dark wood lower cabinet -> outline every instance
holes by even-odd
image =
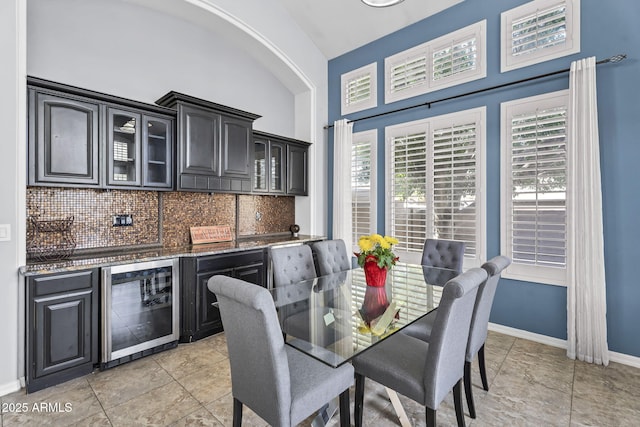
[[[186,257],[181,259],[181,331],[180,342],[191,342],[222,331],[223,327],[215,295],[208,290],[207,283],[210,277],[217,275],[224,275],[234,277],[261,286],[267,286],[267,250],[257,250],[198,257]]]
[[[99,359],[99,334],[98,330],[99,314],[99,280],[98,269],[32,276],[27,278],[26,365],[26,384],[27,392],[33,392],[92,372]]]

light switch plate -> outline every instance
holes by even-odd
[[[0,224],[0,241],[10,241],[11,239],[11,228],[10,224]]]

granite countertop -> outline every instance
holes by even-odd
[[[260,249],[272,246],[297,243],[303,243],[327,239],[323,236],[301,235],[297,237],[293,237],[289,234],[280,236],[258,236],[230,241],[206,244],[192,245],[180,247],[167,247],[135,251],[137,250],[107,252],[97,255],[78,256],[65,260],[45,262],[30,262],[25,266],[19,267],[19,273],[25,276],[111,266],[115,265],[181,257],[203,256],[235,252],[252,249]]]

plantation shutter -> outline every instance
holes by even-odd
[[[400,92],[410,88],[425,84],[427,79],[427,59],[426,55],[419,55],[407,59],[404,61],[396,64],[391,67],[390,74],[388,78],[391,93]]]
[[[476,37],[472,37],[462,41],[456,42],[452,42],[449,46],[435,50],[432,54],[432,73],[431,77],[434,82],[444,78],[450,77],[463,72],[475,70],[477,65]]]
[[[475,121],[469,123],[454,125],[435,129],[432,134],[433,142],[432,169],[431,194],[433,199],[429,203],[433,211],[433,232],[429,237],[452,240],[464,241],[466,245],[465,254],[474,258],[476,254],[477,207],[476,202],[476,187],[478,168],[476,150],[478,137],[476,131],[477,125]]]
[[[566,187],[567,159],[566,146],[567,112],[566,106],[533,111],[534,112],[513,116],[511,120],[511,170],[510,175],[511,187],[510,226],[508,231],[514,262],[539,266],[566,267]]]
[[[564,1],[550,7],[536,12],[513,21],[511,25],[511,55],[518,56],[534,52],[541,49],[564,44],[567,39],[567,24],[566,5]]]
[[[347,105],[351,105],[371,99],[371,74],[366,74],[349,80],[346,84],[345,92],[346,96],[345,103]]]
[[[394,247],[398,251],[421,253],[427,234],[427,208],[426,204],[427,184],[427,132],[418,132],[392,137],[391,144],[390,184],[392,195],[390,203],[391,227],[391,235],[399,240],[399,244]]]
[[[352,245],[354,248],[358,246],[358,241],[360,236],[372,234],[372,211],[373,203],[371,191],[371,174],[372,144],[371,140],[354,141],[352,147],[351,170],[352,206]]]

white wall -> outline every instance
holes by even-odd
[[[152,103],[167,92],[173,90],[262,115],[255,123],[256,129],[293,136],[294,131],[294,95],[273,74],[235,45],[234,41],[202,27],[197,27],[181,19],[134,4],[117,1],[93,0],[28,0],[28,18],[27,73],[31,75],[141,101]]]
[[[2,154],[0,158],[0,198],[2,205],[0,212],[0,224],[9,224],[11,228],[11,241],[0,241],[0,284],[2,295],[0,299],[0,360],[0,396],[19,389],[19,365],[20,349],[18,324],[19,308],[24,305],[19,301],[20,280],[17,273],[19,265],[24,264],[25,238],[24,222],[19,219],[24,218],[25,196],[25,185],[24,164],[26,149],[26,98],[24,78],[26,60],[23,54],[25,44],[25,18],[26,0],[5,0],[0,3],[0,56],[3,62],[0,73],[0,127],[3,131],[3,137],[0,143]]]
[[[310,150],[310,197],[296,197],[296,219],[304,233],[326,234],[326,206],[323,196],[326,192],[326,152],[323,126],[327,119],[327,60],[292,20],[284,8],[274,0],[27,0],[3,0],[0,4],[0,53],[4,61],[0,71],[0,119],[3,131],[2,155],[0,174],[3,209],[0,213],[0,224],[11,223],[14,238],[9,242],[0,242],[0,281],[3,290],[0,306],[0,396],[16,389],[21,371],[24,343],[20,342],[20,313],[18,266],[24,265],[26,146],[26,103],[24,75],[28,74],[146,102],[152,102],[170,90],[176,90],[216,102],[263,115],[255,124],[256,129],[302,139],[313,143]]]

